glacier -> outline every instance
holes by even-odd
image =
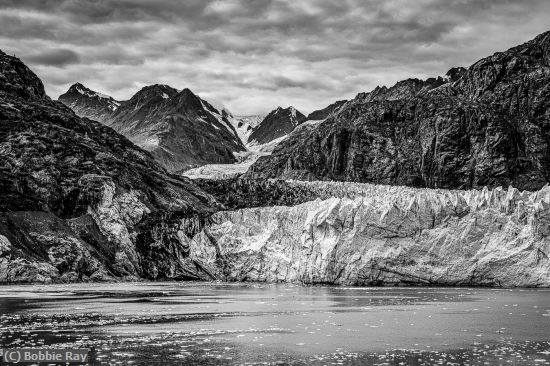
[[[512,187],[466,191],[425,189],[353,183],[321,182],[295,182],[289,182],[290,188],[306,187],[316,192],[318,199],[292,206],[256,207],[215,213],[210,223],[188,241],[191,259],[202,266],[214,278],[229,281],[293,282],[309,284],[364,285],[490,286],[499,287],[550,287],[550,186],[535,192],[520,191]]]

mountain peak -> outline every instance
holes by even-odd
[[[184,88],[180,93],[181,94],[186,94],[195,95],[195,93],[188,88]]]
[[[127,136],[138,145],[151,152],[158,162],[168,170],[173,172],[185,170],[195,166],[210,163],[234,163],[236,159],[233,153],[246,150],[233,127],[226,117],[209,103],[202,99],[187,88],[180,91],[166,85],[155,84],[143,88],[127,102],[123,103],[110,120],[109,126],[119,133]]]
[[[77,82],[70,86],[69,90],[63,95],[68,94],[74,94],[74,93],[82,95],[87,97],[94,98],[101,98],[105,99],[114,100],[111,96],[98,92],[92,90],[88,88],[81,83]],[[60,98],[61,100],[61,95]]]
[[[270,114],[286,113],[296,116],[298,112],[298,114],[301,114],[295,107],[291,106],[284,108],[280,106],[277,107],[277,108],[270,112]]]
[[[59,96],[58,100],[72,109],[80,116],[103,122],[120,106],[120,103],[110,96],[99,92],[94,91],[88,88],[81,83],[77,82],[70,86],[66,93]]]
[[[285,108],[279,106],[265,117],[262,121],[254,130],[250,136],[248,141],[260,144],[264,144],[286,135],[294,130],[295,127],[306,120],[306,116],[301,113],[292,106]]]
[[[178,92],[176,89],[164,84],[154,84],[145,86],[136,93],[131,97],[130,101],[139,99],[140,100],[144,99],[148,99],[160,97],[164,99],[170,98],[178,94]]]
[[[79,82],[77,82],[70,86],[71,87],[67,90],[71,91],[69,90],[75,90],[75,91],[79,89],[87,89],[84,85]]]

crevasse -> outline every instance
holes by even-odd
[[[290,182],[292,186],[306,185],[318,193],[319,199],[294,206],[261,207],[219,212],[213,216],[213,224],[195,236],[189,243],[191,258],[204,266],[219,279],[237,281],[251,281],[321,283],[355,285],[414,285],[526,287],[550,286],[550,187],[546,186],[537,192],[520,192],[514,187],[463,191],[438,190],[353,183],[311,182]]]

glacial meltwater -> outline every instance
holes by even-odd
[[[2,348],[91,348],[92,365],[224,365],[228,364],[261,365],[426,365],[434,364],[479,365],[550,365],[550,289],[418,288],[369,288],[256,284],[246,283],[185,283],[142,283],[0,286],[0,327]]]

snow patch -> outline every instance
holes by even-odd
[[[81,87],[77,85],[76,87],[76,91],[82,95],[92,98],[96,98],[107,99],[107,104],[108,102],[107,108],[108,108],[113,111],[115,111],[120,105],[120,103],[115,100],[111,97],[107,95],[98,92],[94,92],[90,90],[86,89],[82,89]]]
[[[253,131],[263,120],[266,117],[262,115],[252,115],[248,116],[235,116],[228,121],[232,124],[238,135],[243,144],[247,145],[249,136],[251,135]]]

